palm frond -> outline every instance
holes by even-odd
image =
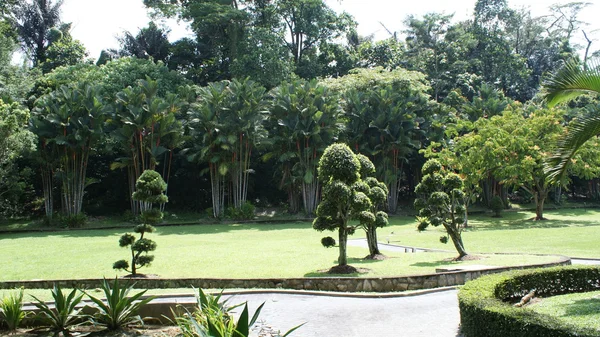
[[[579,148],[587,141],[593,137],[600,134],[600,116],[595,116],[576,121],[569,127],[568,132],[565,138],[559,142],[557,152],[551,157],[547,161],[545,165],[545,171],[550,179],[553,181],[560,181],[564,176],[568,166]]]
[[[600,68],[598,64],[592,63],[587,70],[583,68],[576,62],[572,61],[565,64],[565,66],[559,70],[543,83],[543,94],[550,107],[555,105],[572,99],[580,95],[587,93],[595,93],[600,94]]]

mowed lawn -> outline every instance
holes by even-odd
[[[496,253],[561,254],[574,257],[600,258],[600,211],[596,210],[574,209],[566,209],[557,211],[546,211],[544,215],[548,220],[544,221],[534,221],[530,220],[535,214],[531,212],[504,212],[502,218],[494,218],[489,214],[477,214],[469,217],[469,227],[463,234],[463,240],[468,253]],[[379,230],[379,239],[384,242],[388,240],[392,243],[403,245],[450,250],[454,249],[451,243],[443,244],[439,242],[439,238],[443,233],[441,228],[430,228],[426,231],[419,233],[416,229],[416,223],[414,218],[404,217],[395,217],[390,220],[391,226]]]
[[[157,232],[147,236],[157,242],[158,248],[154,253],[155,261],[151,267],[140,269],[141,273],[156,274],[162,277],[199,277],[244,278],[326,276],[321,272],[336,264],[338,248],[327,249],[321,246],[320,239],[327,234],[336,237],[335,233],[319,233],[312,229],[310,223],[293,224],[195,225],[191,226],[159,227]],[[37,233],[17,233],[0,235],[0,280],[14,280],[112,277],[126,273],[112,270],[113,261],[129,258],[131,252],[118,246],[119,237],[123,234],[123,229],[105,229],[101,230],[79,230]],[[365,261],[361,259],[368,254],[367,248],[349,247],[349,263],[357,267],[370,269],[368,273],[357,276],[387,276],[432,273],[436,267],[456,264],[447,260],[457,255],[453,253],[416,253],[412,254],[383,252],[391,257],[384,261]],[[547,262],[553,258],[533,256],[513,256],[497,255],[474,261],[460,262],[464,264],[509,265]],[[399,226],[412,236],[422,238],[422,235],[408,229],[410,225]],[[436,239],[424,241],[420,246],[437,246]],[[364,238],[364,232],[357,230],[354,238]]]

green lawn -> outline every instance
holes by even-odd
[[[319,239],[324,235],[313,230],[309,223],[280,225],[253,224],[237,225],[204,225],[161,227],[158,232],[149,236],[158,243],[154,265],[139,272],[157,274],[163,277],[202,277],[247,278],[325,276],[319,271],[335,265],[338,252],[336,248],[328,249],[322,247]],[[0,235],[0,280],[23,280],[38,279],[115,277],[112,262],[129,256],[128,250],[118,247],[118,240],[123,231],[119,229],[6,234]],[[455,257],[456,253],[421,253],[407,254],[403,253],[389,254],[390,259],[383,261],[365,261],[361,258],[368,254],[367,248],[349,247],[349,263],[358,267],[370,269],[369,273],[357,276],[385,276],[430,273],[438,266],[452,263],[445,260]],[[511,256],[499,255],[484,258],[484,260],[461,262],[467,264],[481,264],[502,266],[529,263],[542,263],[550,259],[537,256]],[[357,232],[356,237],[364,237],[363,233]]]
[[[545,212],[546,221],[536,221],[528,220],[535,215],[531,212],[504,212],[502,218],[493,218],[488,214],[481,214],[470,216],[469,227],[463,234],[464,243],[468,252],[504,252],[536,254],[561,254],[574,257],[581,257],[600,258],[600,211],[596,210],[574,209],[565,209],[558,211],[549,211]],[[431,228],[424,232],[419,233],[416,229],[416,223],[414,218],[402,217],[395,217],[390,220],[391,226],[379,230],[378,234],[380,241],[384,242],[388,240],[396,244],[449,250],[453,249],[451,243],[443,244],[439,242],[439,237],[443,234],[441,228]]]
[[[539,302],[527,307],[531,310],[552,316],[559,320],[583,327],[600,330],[600,291],[595,292],[577,293],[550,297],[543,299]]]

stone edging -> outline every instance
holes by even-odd
[[[394,292],[437,288],[461,285],[470,280],[475,279],[483,275],[502,272],[515,269],[521,269],[540,268],[565,265],[571,265],[571,259],[562,255],[559,260],[555,262],[540,264],[490,268],[486,269],[448,272],[433,274],[375,278],[335,277],[246,279],[187,278],[175,279],[135,279],[136,287],[146,289],[177,288],[228,289],[235,288],[250,289],[254,288],[261,289],[281,289],[344,292]],[[22,287],[28,289],[51,289],[55,283],[64,288],[76,287],[84,289],[97,288],[101,285],[102,279],[73,279],[69,280],[42,280],[20,281],[0,281],[0,289],[10,289]]]

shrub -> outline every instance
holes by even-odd
[[[26,313],[22,310],[23,298],[24,290],[21,288],[18,292],[9,294],[9,295],[4,297],[0,303],[0,311],[1,317],[3,322],[9,330],[16,330],[19,326],[22,320],[26,317]]]
[[[568,293],[593,291],[600,289],[600,267],[578,266],[576,267],[559,267],[540,269],[514,271],[506,273],[485,276],[473,281],[467,282],[460,290],[458,295],[461,318],[461,329],[465,337],[487,336],[491,337],[510,336],[536,337],[549,336],[563,337],[570,336],[600,336],[600,332],[563,323],[550,316],[541,314],[522,307],[517,307],[513,305],[532,290],[536,290],[536,296],[545,297]]]
[[[227,210],[227,216],[235,220],[249,220],[254,218],[255,208],[255,207],[251,202],[247,201],[242,204],[241,208],[238,209],[233,207],[229,207]]]
[[[52,296],[54,300],[54,308],[50,308],[45,302],[40,300],[36,297],[32,296],[37,302],[33,304],[40,310],[39,317],[44,325],[57,335],[62,332],[64,336],[68,335],[70,327],[76,325],[83,317],[78,314],[82,310],[75,307],[82,301],[83,294],[77,295],[77,289],[73,289],[67,296],[64,295],[60,287],[55,283],[52,292]]]
[[[128,287],[120,285],[116,277],[112,285],[104,278],[101,287],[106,300],[104,301],[87,293],[86,294],[96,305],[98,309],[98,313],[93,316],[92,321],[96,324],[103,326],[110,330],[115,330],[127,325],[137,322],[143,323],[141,319],[137,314],[139,308],[153,300],[156,297],[149,297],[145,299],[141,299],[146,290],[140,292],[130,297],[128,296],[135,284]]]
[[[333,238],[329,236],[328,237],[324,237],[321,239],[321,243],[324,247],[329,248],[334,247],[336,244],[336,240]]]
[[[504,208],[505,207],[501,197],[497,195],[491,199],[489,208],[493,211],[494,215],[492,216],[497,217],[501,217],[501,213]]]
[[[226,301],[220,301],[221,294],[215,296],[204,293],[201,288],[196,296],[197,304],[196,310],[192,313],[185,309],[185,314],[180,316],[176,316],[175,321],[182,331],[181,336],[186,337],[248,337],[250,334],[250,329],[256,322],[264,305],[264,303],[259,306],[250,319],[247,303],[242,303],[228,307]],[[233,320],[232,309],[244,306],[237,323]],[[282,337],[288,336],[294,331],[304,324],[301,324],[289,330]]]
[[[80,214],[66,215],[61,215],[58,220],[61,225],[67,228],[80,228],[84,226],[87,221],[87,216],[83,213],[78,213]]]

